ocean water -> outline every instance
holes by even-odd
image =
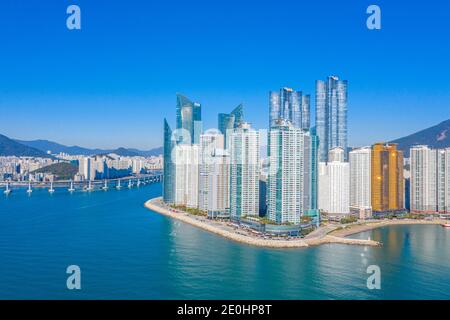
[[[145,201],[161,194],[161,184],[154,184],[133,189],[98,191],[90,193],[76,192],[71,194],[64,190],[57,190],[52,196],[45,190],[35,190],[30,197],[22,190],[17,190],[7,197],[0,194],[0,299],[450,299],[450,231],[440,226],[391,226],[354,235],[355,238],[370,238],[384,242],[384,246],[378,248],[335,244],[301,249],[264,249],[236,243],[150,211],[143,206]],[[66,286],[66,267],[77,264],[81,269],[81,290],[68,290]],[[368,290],[366,283],[368,275],[366,271],[369,265],[378,265],[381,271],[381,289]]]

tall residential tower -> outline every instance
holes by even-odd
[[[259,151],[260,145],[259,132],[251,128],[250,124],[243,122],[235,129],[230,136],[230,214],[232,219],[239,219],[244,216],[259,216]]]
[[[310,128],[310,95],[303,95],[301,91],[295,91],[290,88],[285,87],[280,89],[279,93],[277,92],[269,92],[269,127],[277,126],[277,120],[280,119],[290,121],[293,126],[297,128],[306,129]]]
[[[340,80],[335,76],[329,76],[326,81],[316,80],[316,130],[320,141],[319,152],[319,157],[321,162],[328,162],[328,151],[336,147],[342,147],[346,153],[348,145],[347,138],[347,80]]]
[[[398,211],[404,209],[404,188],[403,165],[403,152],[397,149],[397,144],[393,143],[383,144],[385,143],[377,143],[372,146],[371,163],[371,190],[372,194],[371,199],[372,207],[374,212],[381,212]]]

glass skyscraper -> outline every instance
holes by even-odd
[[[201,106],[199,103],[193,102],[181,94],[177,94],[176,124],[176,127],[178,130],[183,129],[183,132],[179,136],[179,141],[176,143],[191,144],[198,144],[202,127],[201,110]]]
[[[295,91],[290,88],[285,87],[280,89],[279,93],[275,92],[269,92],[269,105],[270,127],[276,126],[277,119],[289,120],[293,126],[297,128],[306,129],[310,128],[310,95],[302,95],[302,91]]]
[[[181,94],[177,94],[176,119],[176,130],[172,131],[166,119],[164,119],[164,155],[163,164],[164,168],[163,177],[163,200],[167,203],[172,204],[176,202],[176,192],[177,188],[176,183],[176,167],[172,156],[174,148],[178,145],[184,145],[188,146],[200,144],[200,134],[202,129],[201,114],[201,104],[193,102]],[[185,147],[182,151],[186,150],[186,154],[189,149]],[[181,153],[176,153],[181,156]]]
[[[163,175],[163,199],[165,203],[173,204],[175,200],[174,193],[174,178],[175,172],[174,164],[172,160],[172,150],[175,144],[175,142],[172,137],[172,131],[166,119],[164,119],[164,135],[163,158],[163,164],[164,168]]]
[[[229,114],[225,113],[219,113],[218,116],[218,128],[220,132],[224,135],[225,147],[225,149],[229,147],[227,139],[227,134],[232,130],[238,127],[240,123],[242,123],[244,119],[243,118],[243,106],[244,105],[240,104]]]
[[[321,162],[328,162],[328,151],[336,147],[340,147],[344,149],[346,154],[348,145],[347,138],[347,80],[340,80],[335,76],[329,76],[326,81],[316,80],[316,126],[317,134],[320,140],[319,153],[319,158]]]

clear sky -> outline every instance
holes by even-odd
[[[450,118],[450,1],[444,0],[275,0],[271,1],[219,0],[125,0],[48,0],[1,0],[0,8],[0,133],[18,139],[48,139],[65,144],[107,148],[123,146],[145,149],[162,145],[162,124],[165,116],[173,126],[175,121],[175,93],[180,92],[203,105],[203,116],[206,128],[216,127],[217,112],[230,112],[238,103],[244,102],[246,119],[258,128],[266,127],[268,122],[268,92],[286,85],[314,96],[314,81],[333,74],[349,81],[349,145],[363,145],[399,137]],[[382,12],[382,29],[374,32],[366,28],[366,8],[371,4],[380,5]],[[72,3],[81,7],[82,30],[69,31],[66,27],[66,9]]]

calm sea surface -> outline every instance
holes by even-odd
[[[81,192],[70,193],[59,188],[52,196],[45,190],[35,190],[30,197],[22,190],[17,190],[7,197],[0,193],[0,299],[244,299],[450,299],[450,231],[440,226],[392,226],[358,234],[355,238],[370,238],[384,242],[384,246],[379,248],[341,245],[331,245],[302,249],[265,249],[239,244],[149,211],[143,205],[145,201],[161,194],[161,184],[155,184],[130,190],[85,193]],[[81,291],[71,291],[66,288],[66,267],[77,264],[81,269]],[[381,290],[368,290],[366,284],[368,275],[365,271],[369,265],[378,265],[381,270]]]

